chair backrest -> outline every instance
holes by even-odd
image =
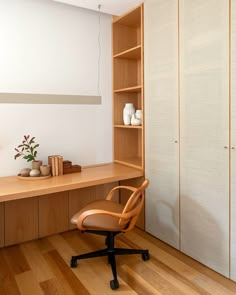
[[[126,231],[130,231],[134,226],[135,225],[142,208],[144,204],[144,192],[146,188],[147,188],[149,184],[149,180],[146,179],[139,188],[138,188],[132,193],[127,202],[123,210],[122,215],[124,215],[124,217],[120,218],[119,223],[122,226],[127,225],[123,231],[126,232]]]

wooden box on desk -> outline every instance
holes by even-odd
[[[81,166],[79,165],[72,165],[72,162],[70,161],[63,161],[63,174],[64,174],[74,173],[81,172]]]

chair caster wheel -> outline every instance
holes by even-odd
[[[114,280],[116,279],[110,281],[110,286],[112,290],[118,289],[119,288],[119,284],[118,280]]]
[[[76,258],[72,256],[70,263],[70,267],[73,268],[77,267],[77,259]]]
[[[143,261],[146,261],[150,259],[150,255],[148,251],[148,249],[146,252],[142,254],[142,257]]]

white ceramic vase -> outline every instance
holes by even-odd
[[[124,125],[130,125],[131,123],[132,114],[133,116],[135,113],[135,109],[133,103],[126,103],[124,108],[123,111],[123,119]]]
[[[136,110],[135,117],[140,120],[142,120],[142,110]]]

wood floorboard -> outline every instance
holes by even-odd
[[[150,252],[150,260],[144,262],[139,255],[126,255],[117,257],[117,269],[120,288],[115,291],[110,290],[109,282],[112,278],[112,273],[106,257],[80,260],[76,268],[69,268],[71,256],[99,249],[104,248],[104,237],[88,234],[82,234],[75,230],[18,245],[0,249],[0,295],[108,295],[112,294],[125,295],[220,295],[236,295],[236,283],[224,277],[150,235],[136,228],[132,232],[117,236],[116,247],[139,248],[147,248]]]
[[[4,254],[4,250],[2,248],[0,251],[0,294],[3,295],[16,295],[20,294],[19,290],[17,286],[16,281],[14,277],[14,275],[8,265],[8,263]]]
[[[30,270],[30,268],[24,255],[21,250],[20,246],[18,245],[14,245],[16,246],[9,246],[9,247],[4,249],[3,252],[9,267],[14,275],[22,273]]]

